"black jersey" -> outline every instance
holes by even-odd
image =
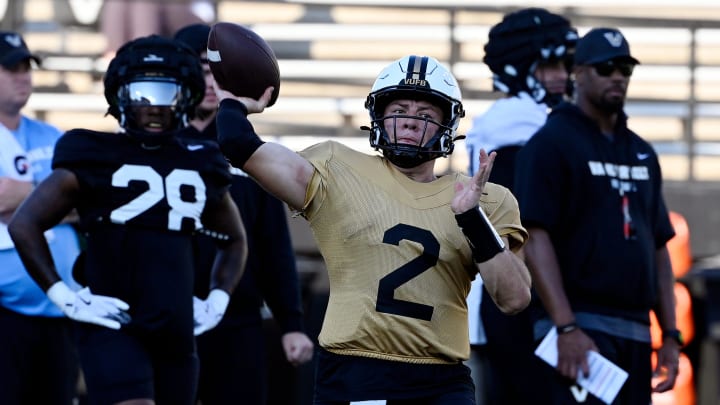
[[[628,318],[648,323],[648,311],[654,306],[657,295],[657,273],[654,252],[666,243],[674,234],[662,196],[660,164],[652,146],[626,127],[626,115],[621,114],[612,140],[602,134],[598,126],[574,105],[566,103],[554,108],[545,126],[538,131],[518,154],[515,187],[523,224],[528,227],[540,227],[548,232],[554,246],[563,278],[564,287],[574,311],[584,311]]]
[[[52,169],[63,168],[73,171],[79,179],[83,196],[77,209],[85,226],[104,222],[162,230],[192,232],[200,227],[200,216],[205,206],[215,204],[226,191],[230,181],[229,165],[213,142],[174,140],[155,148],[146,148],[134,139],[122,134],[96,132],[87,130],[71,130],[61,137],[56,146]]]
[[[53,162],[53,169],[63,168],[73,172],[81,185],[77,208],[87,240],[84,274],[87,284],[94,293],[118,297],[128,302],[133,320],[130,327],[174,333],[192,334],[192,233],[201,227],[201,216],[206,209],[212,209],[227,191],[230,180],[229,166],[217,147],[212,142],[190,141],[175,138],[157,148],[147,148],[133,138],[121,134],[96,132],[87,130],[71,130],[61,137],[56,146]]]

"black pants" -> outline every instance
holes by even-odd
[[[542,360],[534,355],[535,343],[533,337],[532,322],[528,308],[515,315],[506,315],[499,310],[486,290],[483,288],[481,306],[481,318],[484,325],[487,341],[483,351],[487,366],[483,373],[487,405],[526,404],[532,404],[536,403],[540,383],[536,376],[542,364]]]
[[[475,405],[475,392],[469,369],[463,363],[451,364],[420,364],[383,360],[365,357],[334,354],[321,348],[318,352],[318,364],[316,377],[314,405],[345,405],[351,401],[362,401],[380,399],[386,399],[389,405]]]

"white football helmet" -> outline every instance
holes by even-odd
[[[371,122],[370,135],[370,145],[377,150],[382,150],[384,156],[399,167],[409,168],[439,157],[444,157],[452,153],[460,119],[465,115],[460,88],[452,73],[433,57],[410,55],[402,58],[388,65],[378,76],[367,98],[365,105],[369,112]],[[443,109],[444,122],[436,123],[440,128],[436,134],[426,134],[418,145],[412,145],[397,143],[394,135],[388,134],[383,125],[384,119],[393,119],[393,116],[383,117],[385,107],[391,102],[398,99],[425,100]],[[427,123],[427,119],[422,117],[412,117]]]

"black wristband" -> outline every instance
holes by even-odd
[[[684,346],[685,342],[682,334],[680,330],[674,329],[670,330],[663,330],[662,333],[662,338],[663,340],[667,339],[671,339],[675,341],[679,346]]]
[[[485,262],[504,250],[505,245],[500,237],[488,219],[478,206],[463,213],[454,215],[458,225],[460,227],[467,239],[472,251],[474,261],[479,263]]]
[[[228,99],[221,101],[216,119],[218,143],[223,153],[230,161],[234,167],[242,169],[245,163],[250,157],[264,142],[257,136],[252,125],[247,118],[248,111],[245,105],[236,100]]]
[[[558,335],[567,334],[579,328],[575,322],[572,322],[567,324],[556,326],[556,331]]]

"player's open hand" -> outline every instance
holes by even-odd
[[[54,303],[64,312],[67,317],[77,321],[90,323],[114,329],[120,329],[121,325],[126,324],[130,321],[130,315],[126,312],[130,306],[122,300],[112,297],[92,294],[89,288],[86,287],[77,292],[71,290],[64,282],[61,281],[54,284],[48,289],[47,294],[50,300]]]
[[[242,97],[236,96],[229,91],[223,89],[214,81],[214,89],[219,101],[228,98],[236,100],[242,103],[246,108],[249,114],[263,112],[272,98],[272,93],[274,89],[272,86],[268,87],[261,97],[257,100],[247,97]]]
[[[455,196],[451,203],[451,208],[455,214],[460,214],[465,212],[472,208],[476,207],[491,173],[495,157],[497,152],[493,152],[488,155],[484,149],[480,149],[479,157],[480,163],[477,171],[468,183],[457,183],[455,186]]]

